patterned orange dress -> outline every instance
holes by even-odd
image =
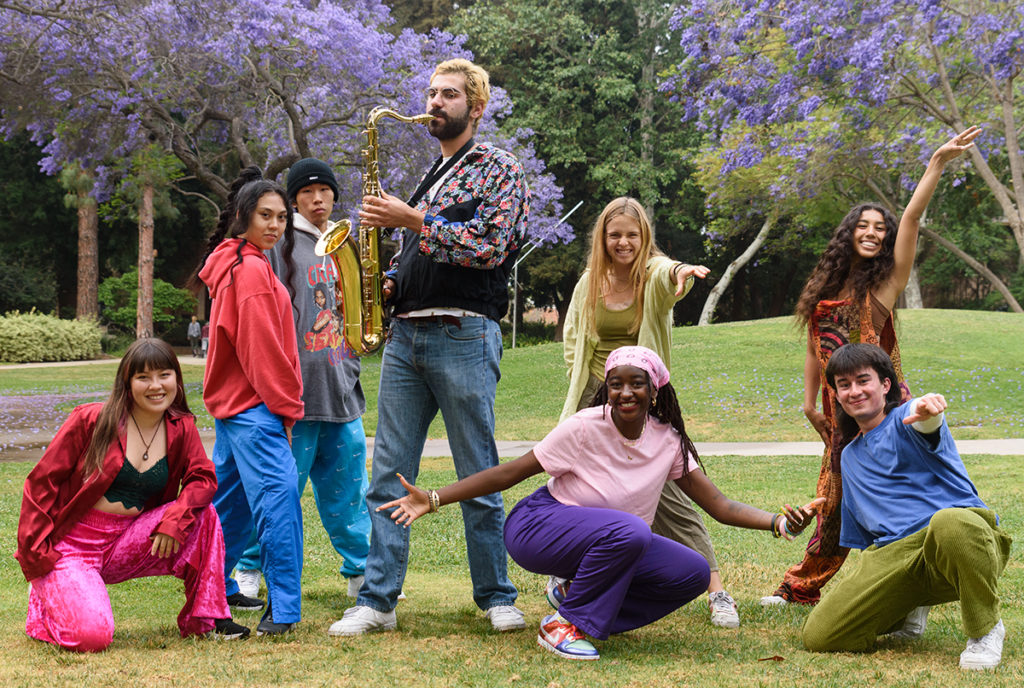
[[[839,545],[842,490],[840,457],[845,443],[835,421],[835,393],[825,382],[825,368],[833,352],[846,343],[868,343],[878,345],[888,353],[893,363],[902,392],[902,402],[912,398],[903,375],[898,344],[896,339],[891,312],[873,295],[869,294],[859,307],[852,299],[819,301],[809,325],[811,339],[816,349],[819,368],[822,408],[828,427],[829,440],[826,444],[815,495],[827,500],[818,513],[815,531],[809,541],[802,561],[785,572],[783,582],[774,594],[796,603],[815,604],[819,600],[821,588],[839,571],[849,550]]]

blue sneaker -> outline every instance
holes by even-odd
[[[545,617],[541,623],[538,636],[538,644],[559,656],[569,659],[578,660],[599,660],[599,654],[596,649],[574,625],[561,618],[557,613]]]
[[[554,576],[549,576],[546,586],[546,598],[552,608],[558,610],[560,606],[564,601],[571,581]]]

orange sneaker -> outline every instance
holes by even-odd
[[[540,627],[538,637],[538,644],[559,656],[569,659],[580,660],[599,660],[599,654],[596,649],[575,626],[556,614],[543,617]]]

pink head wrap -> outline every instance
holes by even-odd
[[[646,371],[654,387],[655,392],[669,381],[669,372],[661,359],[654,351],[642,346],[625,346],[613,350],[608,356],[605,366],[605,378],[613,368],[624,365],[636,367]]]

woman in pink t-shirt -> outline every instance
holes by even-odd
[[[378,507],[395,509],[392,518],[403,527],[440,506],[505,489],[543,471],[552,476],[546,484],[518,503],[505,521],[504,540],[511,557],[528,571],[571,579],[563,597],[549,594],[548,599],[558,611],[542,619],[537,642],[543,647],[567,659],[598,660],[599,654],[583,633],[600,639],[649,624],[689,602],[708,588],[709,566],[701,555],[683,545],[652,533],[650,527],[664,483],[672,479],[711,516],[728,525],[765,530],[791,538],[809,524],[817,502],[775,515],[725,497],[700,470],[694,445],[687,435],[667,368],[655,352],[640,346],[616,348],[607,358],[604,383],[598,395],[605,404],[582,410],[557,427],[531,451],[515,460],[480,472],[436,491],[423,491],[398,476],[410,495]]]

